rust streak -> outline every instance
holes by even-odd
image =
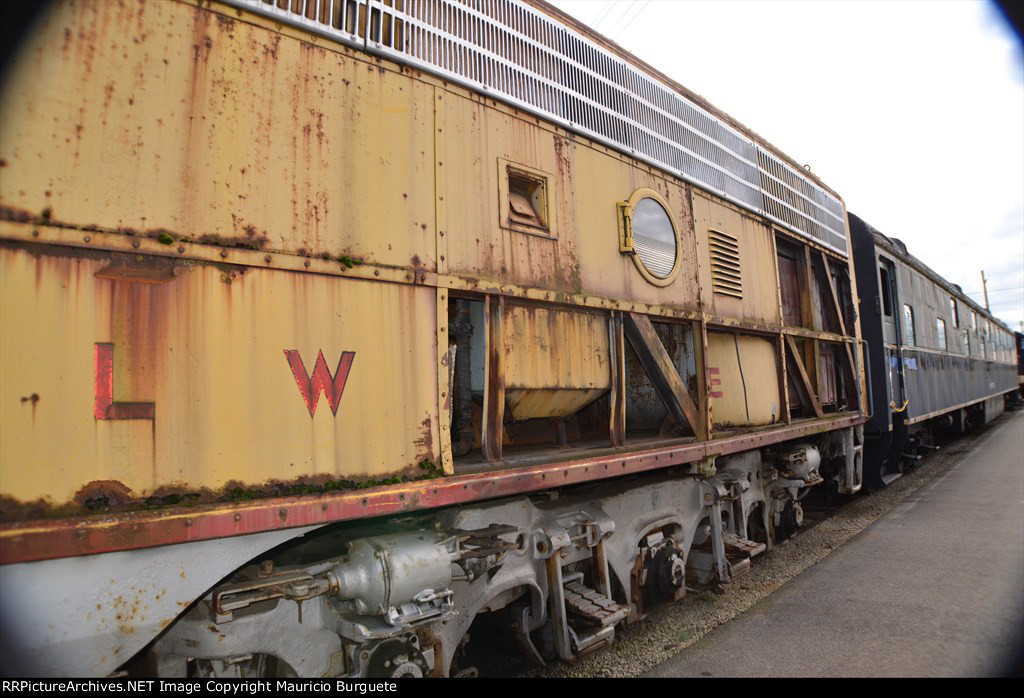
[[[810,420],[783,428],[650,450],[515,469],[511,468],[484,473],[374,487],[357,492],[278,498],[232,506],[220,504],[172,513],[136,512],[110,517],[28,522],[0,527],[0,564],[4,564],[134,549],[393,514],[414,509],[429,509],[549,489],[549,474],[557,473],[561,484],[570,485],[700,461],[710,455],[724,455],[863,423],[865,419],[857,414],[826,420]]]

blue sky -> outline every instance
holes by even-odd
[[[886,234],[904,240],[911,252],[984,305],[980,273],[986,271],[992,311],[1018,331],[1024,316],[1024,61],[1019,44],[993,6],[976,1],[810,0],[556,0],[552,3],[709,100],[812,170],[843,197],[849,209]]]

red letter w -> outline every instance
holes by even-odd
[[[333,377],[320,350],[311,377],[307,372],[298,350],[283,350],[311,416],[313,416],[322,390],[325,394],[334,415],[336,416],[351,366],[356,352],[343,352]]]

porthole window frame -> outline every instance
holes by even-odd
[[[636,268],[648,283],[660,287],[665,287],[673,283],[678,276],[681,268],[682,248],[682,241],[680,235],[680,228],[669,204],[665,197],[655,190],[648,188],[640,188],[635,191],[625,203],[628,208],[631,229],[635,208],[643,199],[650,198],[660,205],[662,209],[666,214],[672,227],[675,240],[675,258],[672,270],[664,277],[657,276],[648,269],[640,258],[634,247],[629,254]],[[630,233],[630,241],[633,235],[632,229]],[[622,224],[620,210],[620,229]]]

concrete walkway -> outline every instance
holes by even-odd
[[[1024,410],[1004,415],[978,433],[947,448],[970,448],[945,472],[825,559],[744,614],[706,637],[645,675],[663,677],[738,676],[988,676],[1019,672],[1024,652]]]

